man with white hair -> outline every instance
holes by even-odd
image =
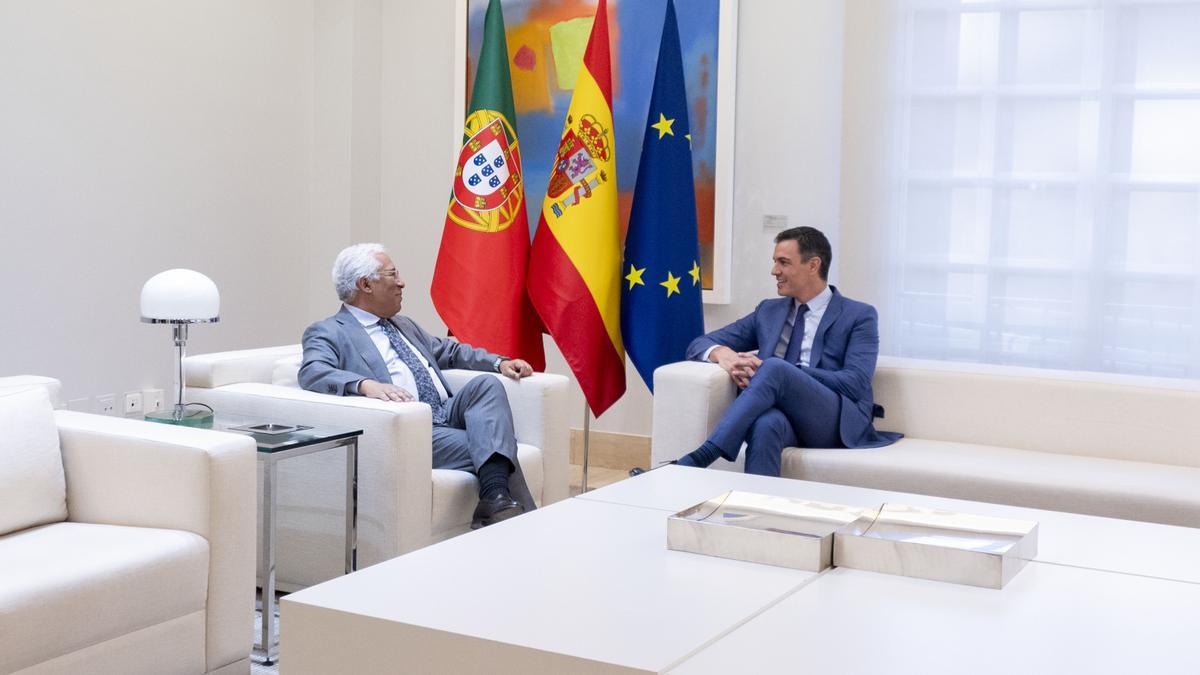
[[[363,242],[344,249],[335,260],[332,276],[342,307],[334,316],[312,324],[303,335],[303,362],[298,375],[300,386],[314,392],[347,396],[360,395],[387,401],[421,401],[431,406],[433,425],[432,447],[434,468],[465,470],[479,477],[480,500],[472,519],[472,529],[499,522],[535,507],[519,467],[511,410],[503,385],[493,377],[475,377],[457,392],[451,392],[440,370],[447,367],[496,372],[516,380],[532,374],[532,367],[522,359],[501,356],[453,340],[432,336],[407,317],[399,315],[405,285],[383,245]]]

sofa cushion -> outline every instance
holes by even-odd
[[[881,430],[900,431],[908,437],[1022,449],[1050,453],[1158,463],[1200,468],[1200,427],[1190,418],[1200,407],[1200,382],[1113,374],[1046,370],[1005,366],[908,360],[893,358],[881,359],[873,383],[875,400],[886,408],[886,416],[875,425]]]
[[[468,529],[478,500],[478,483],[475,475],[465,471],[434,469],[432,473],[432,507],[431,530],[434,542],[460,533]],[[529,491],[535,496],[541,494],[543,481],[541,449],[518,443],[518,457]]]
[[[184,361],[186,382],[189,387],[213,388],[230,384],[247,382],[268,383],[272,376],[276,361],[283,357],[299,355],[302,350],[299,344],[189,356]]]
[[[209,552],[207,542],[196,534],[182,531],[67,522],[20,531],[0,538],[0,672],[9,672],[205,608]]]
[[[67,516],[65,480],[54,413],[47,391],[40,386],[27,389],[0,393],[0,507],[0,535],[38,525],[65,520]]]
[[[1200,469],[1132,461],[1058,454],[974,444],[906,438],[891,446],[873,449],[811,449],[789,448],[784,451],[782,475],[799,479],[1004,504],[1195,527],[1200,526]]]
[[[0,376],[0,395],[33,388],[41,388],[46,391],[53,407],[57,408],[61,406],[61,384],[59,380],[49,377],[30,375]]]

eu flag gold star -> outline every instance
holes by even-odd
[[[642,278],[642,274],[644,273],[646,268],[637,269],[632,263],[630,267],[631,272],[623,278],[629,281],[629,289],[632,289],[636,285],[644,285]]]
[[[673,293],[678,294],[680,293],[679,287],[680,277],[674,277],[669,270],[668,273],[667,280],[659,284],[667,289],[667,297],[669,298]]]
[[[689,273],[693,280],[693,285],[697,285],[700,281],[701,271],[697,261],[694,262],[693,266]]]
[[[661,139],[668,134],[674,136],[672,128],[675,119],[668,119],[660,112],[660,121],[650,126],[659,131],[659,139]]]

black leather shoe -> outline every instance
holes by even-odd
[[[654,469],[644,469],[640,467],[635,467],[629,470],[628,475],[631,477],[635,477]],[[664,466],[677,464],[677,460],[666,461],[661,462],[658,467],[653,468],[660,468]]]
[[[525,511],[521,504],[507,495],[498,495],[492,498],[480,500],[474,512],[471,526],[472,530],[494,524],[521,514]]]

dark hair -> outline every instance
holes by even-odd
[[[803,226],[786,229],[777,234],[774,240],[776,244],[786,240],[792,240],[796,242],[801,258],[801,262],[806,262],[815,256],[820,258],[821,262],[819,272],[821,279],[827,281],[829,269],[832,261],[832,249],[828,240],[822,232],[812,227]]]

